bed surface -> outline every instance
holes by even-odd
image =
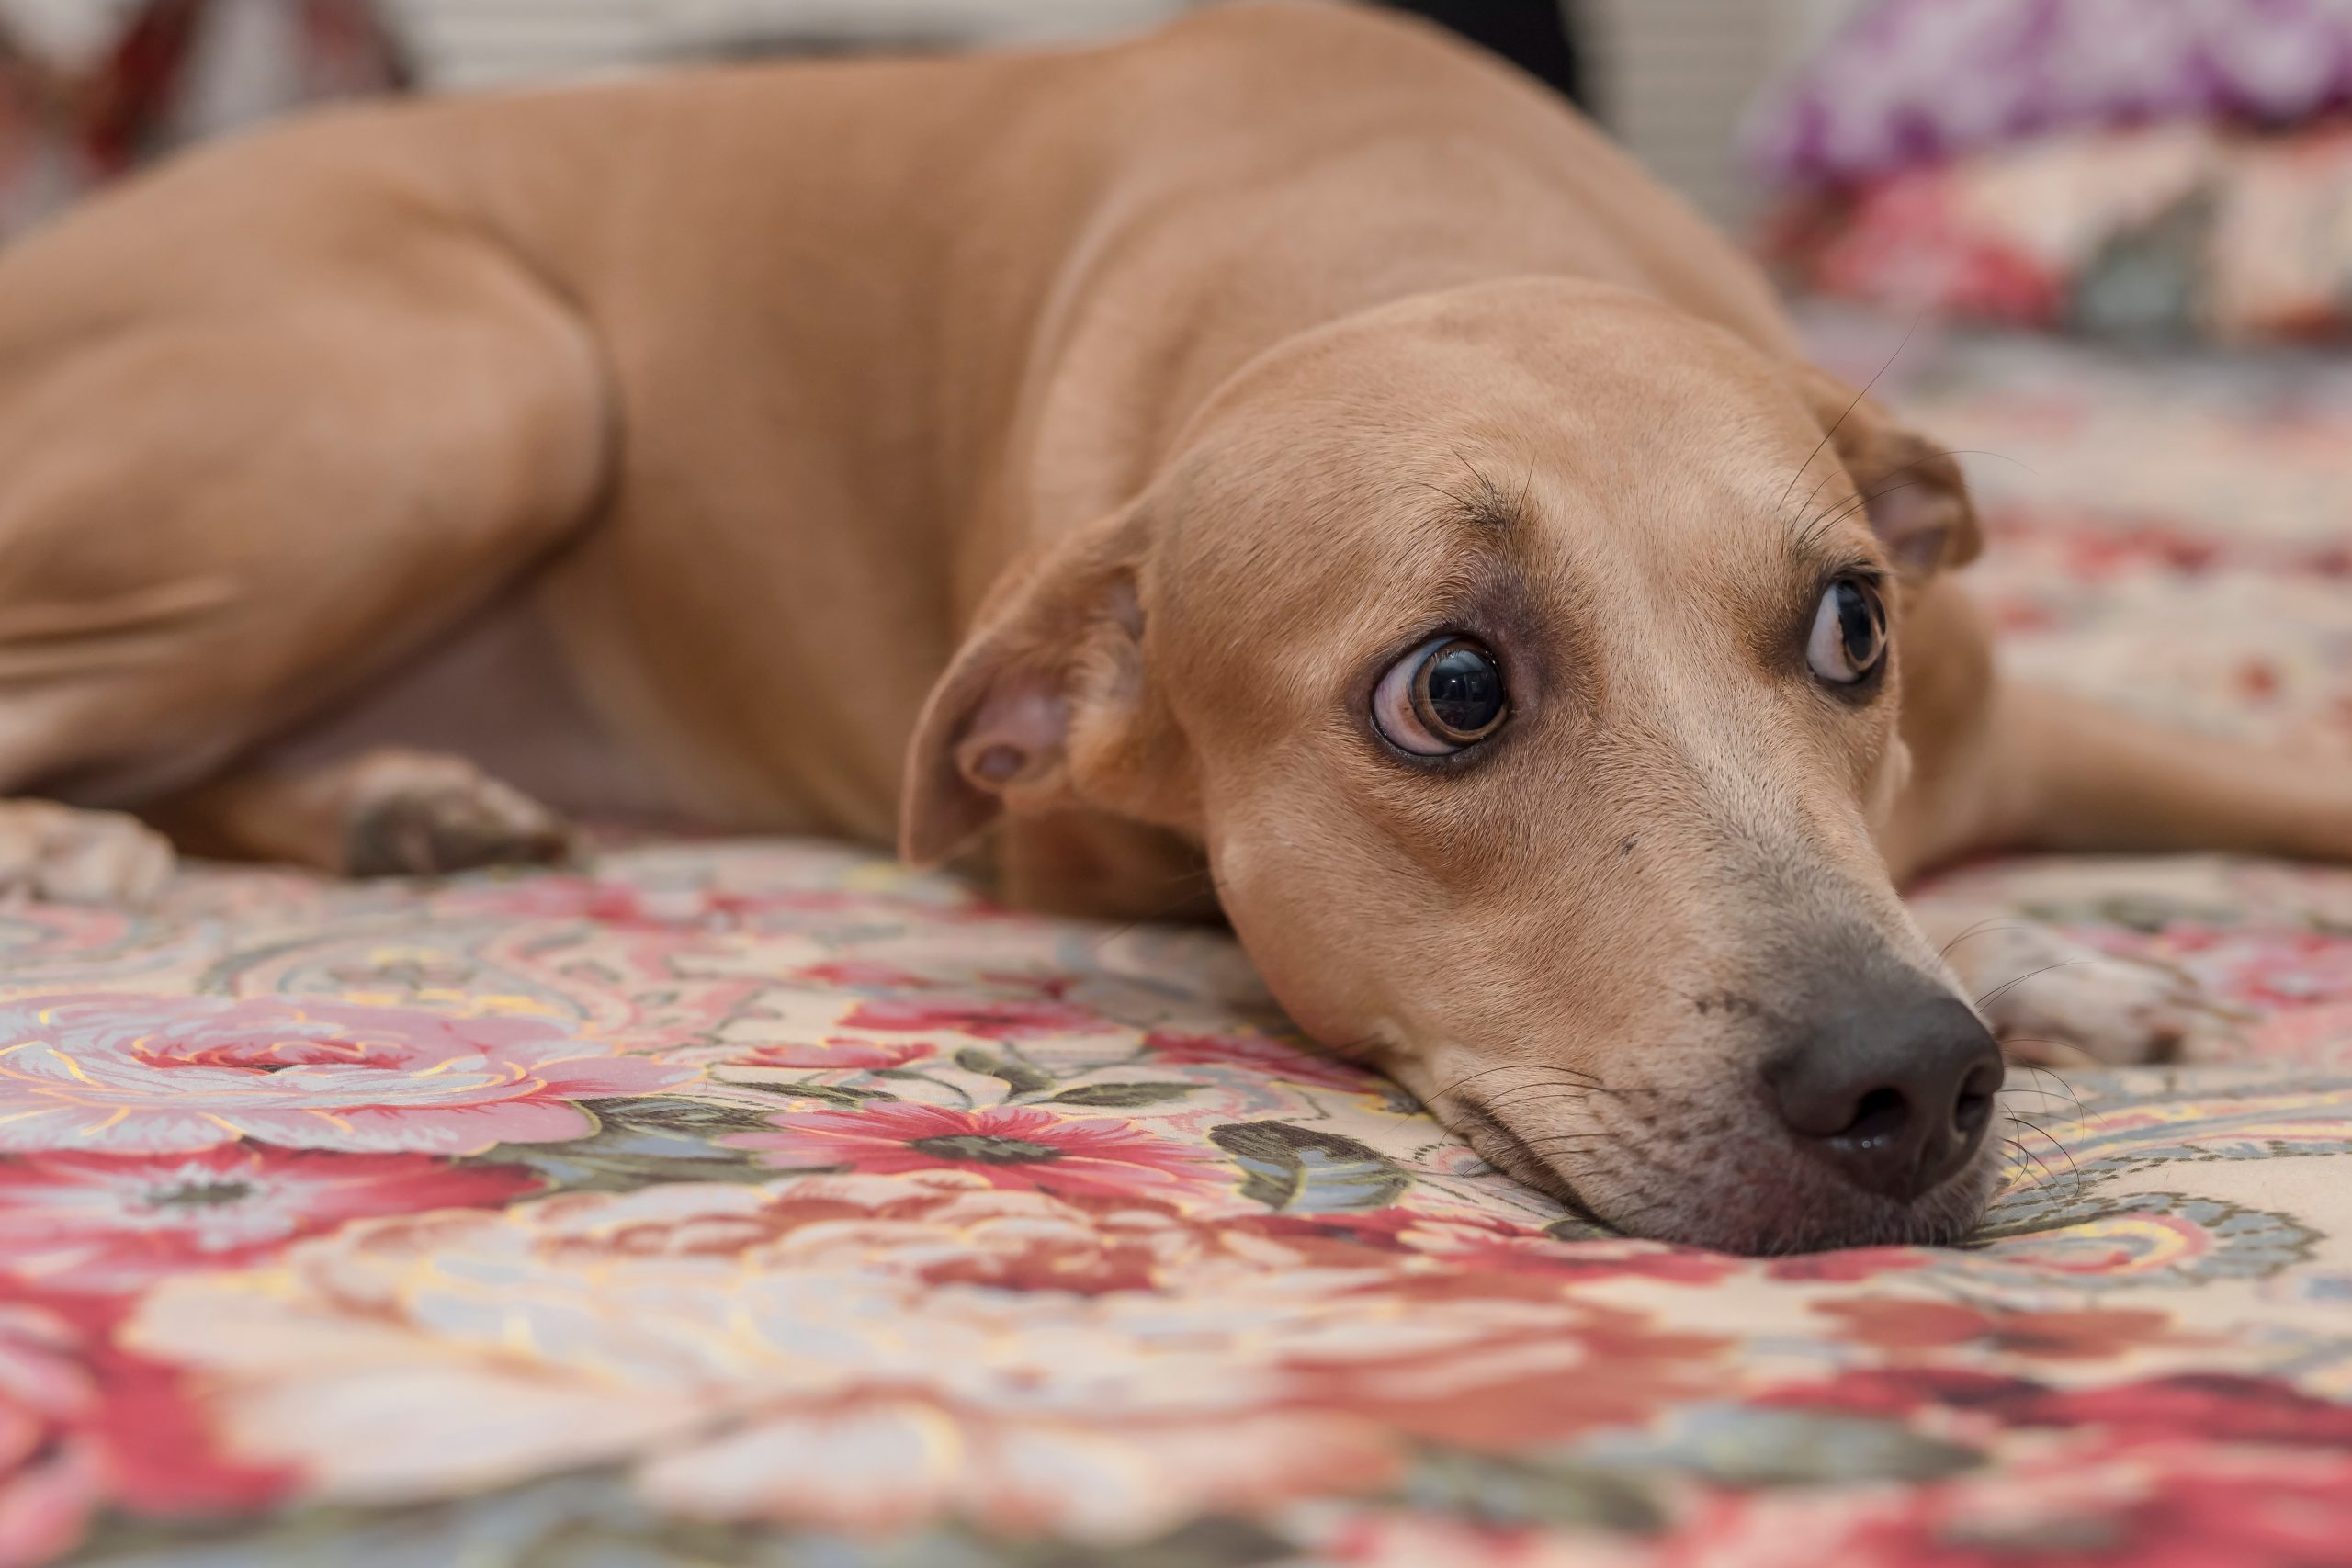
[[[2227,1064],[2018,1079],[2013,1169],[1979,1244],[1748,1261],[1600,1236],[1480,1163],[1384,1082],[1316,1056],[1284,1029],[1230,943],[1208,933],[1055,923],[993,911],[958,886],[822,845],[683,842],[615,849],[594,874],[347,888],[270,872],[192,871],[152,916],[18,907],[0,930],[0,1568],[56,1559],[190,1568],[504,1564],[1215,1568],[1260,1563],[1713,1565],[2352,1563],[2352,873],[2224,860],[2014,862],[1951,876],[1925,896],[2054,920],[2108,949],[2180,964],[2254,1015]],[[1993,531],[1980,581],[2024,671],[2352,760],[2352,379],[2316,363],[2132,362],[2034,344],[1914,344],[1892,379],[1899,403],[1972,459]],[[1828,355],[1871,369],[1877,329],[1824,321]]]

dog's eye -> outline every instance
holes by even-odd
[[[1824,682],[1836,685],[1854,685],[1868,677],[1883,658],[1888,640],[1884,605],[1875,586],[1862,578],[1840,578],[1830,586],[1820,602],[1809,637],[1808,660],[1814,672]]]
[[[1449,635],[1425,643],[1399,660],[1383,677],[1373,701],[1373,716],[1383,736],[1401,750],[1419,755],[1443,755],[1458,751],[1492,735],[1508,717],[1509,705],[1500,669],[1493,655],[1478,642]]]

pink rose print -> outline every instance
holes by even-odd
[[[725,1140],[730,1146],[767,1151],[778,1166],[807,1168],[841,1167],[871,1175],[944,1168],[967,1171],[999,1188],[1075,1195],[1127,1196],[1216,1180],[1216,1163],[1193,1150],[1110,1118],[1065,1118],[1038,1108],[997,1106],[967,1111],[911,1103],[882,1102],[854,1111],[801,1112],[780,1120],[778,1133],[745,1134]]]
[[[1937,1485],[1892,1488],[1832,1507],[1795,1488],[1720,1493],[1706,1499],[1657,1561],[1661,1568],[1693,1568],[1724,1563],[1792,1565],[1812,1562],[1900,1564],[1905,1568],[2004,1568],[2026,1562],[2081,1568],[2098,1564],[2147,1568],[2296,1568],[2340,1560],[2352,1518],[2352,1466],[2335,1455],[2187,1445],[2101,1458],[2095,1450],[2077,1450],[2033,1473],[2002,1472]]]
[[[184,1393],[177,1371],[119,1349],[112,1341],[120,1306],[107,1298],[47,1298],[0,1287],[0,1568],[35,1568],[78,1544],[93,1514],[107,1506],[152,1515],[189,1517],[265,1507],[285,1494],[294,1478],[277,1467],[243,1464],[215,1453],[206,1423]]]
[[[1889,1274],[1912,1271],[1931,1266],[1938,1255],[1922,1249],[1891,1246],[1850,1249],[1771,1259],[1765,1266],[1766,1276],[1778,1281],[1853,1283],[1868,1281]]]
[[[2352,1451],[2352,1406],[2314,1397],[2281,1381],[2246,1376],[2191,1373],[2080,1390],[2053,1392],[2036,1401],[2020,1401],[2008,1416],[2015,1421],[2065,1427],[2098,1425],[2118,1439],[2154,1443],[2191,1440],[2290,1444]]]
[[[463,1167],[416,1154],[363,1155],[287,1150],[250,1144],[225,1144],[211,1149],[184,1154],[121,1156],[65,1152],[21,1156],[0,1165],[0,1270],[52,1290],[115,1292],[137,1290],[166,1275],[195,1269],[235,1269],[256,1264],[296,1239],[334,1228],[345,1220],[465,1207],[497,1207],[541,1185],[536,1172],[512,1166]]]
[[[896,965],[872,960],[839,960],[806,966],[793,971],[793,977],[808,984],[842,987],[886,987],[902,989],[920,989],[931,984],[924,976]]]
[[[1216,1066],[1249,1071],[1299,1085],[1354,1092],[1379,1091],[1383,1081],[1370,1069],[1311,1052],[1285,1040],[1242,1032],[1199,1034],[1158,1030],[1148,1036],[1147,1044],[1157,1061],[1167,1066]]]
[[[1108,1027],[1100,1016],[1082,1009],[1050,1001],[983,1000],[925,1002],[891,998],[862,1001],[841,1022],[842,1027],[882,1032],[931,1033],[952,1032],[994,1041],[1044,1038],[1063,1032],[1097,1033]]]
[[[797,1069],[875,1071],[899,1067],[933,1055],[935,1048],[929,1043],[873,1042],[842,1038],[829,1038],[820,1043],[785,1042],[752,1047],[729,1060],[732,1066]]]
[[[1322,1235],[1442,1260],[1453,1270],[1476,1269],[1487,1289],[1496,1278],[1522,1276],[1539,1289],[1553,1289],[1565,1282],[1634,1277],[1674,1284],[1708,1285],[1734,1277],[1748,1267],[1740,1259],[1700,1249],[1628,1239],[1566,1243],[1546,1235],[1540,1229],[1486,1214],[1430,1215],[1402,1205],[1364,1212],[1329,1215],[1268,1214],[1233,1222],[1233,1226],[1295,1239]],[[1435,1282],[1443,1287],[1449,1276],[1438,1275]]]
[[[2124,1309],[1982,1310],[1960,1303],[1891,1298],[1830,1302],[1816,1310],[1841,1322],[1840,1337],[1853,1343],[1902,1351],[1968,1347],[1996,1353],[2045,1359],[2096,1359],[2116,1356],[2131,1346],[2165,1344],[2179,1337],[2169,1315],[2160,1311]]]
[[[478,1154],[502,1143],[548,1143],[588,1136],[596,1123],[573,1100],[646,1093],[693,1077],[693,1070],[613,1055],[542,1020],[469,1018],[275,995],[237,1000],[99,994],[36,998],[0,1008],[0,1151],[71,1150],[151,1153],[205,1150],[245,1137],[294,1148]]]
[[[2282,1381],[2223,1373],[2187,1373],[2066,1389],[2037,1380],[1964,1367],[1908,1366],[1851,1370],[1829,1378],[1768,1388],[1754,1396],[1755,1404],[1865,1416],[1907,1418],[1939,1406],[2009,1427],[2097,1432],[2105,1445],[2119,1450],[2141,1447],[2192,1449],[2197,1443],[2270,1444],[2352,1455],[2352,1407],[2309,1394]]]
[[[650,887],[627,883],[547,876],[509,885],[458,889],[447,896],[445,907],[464,913],[484,913],[521,919],[581,920],[623,931],[682,934],[729,933],[752,930],[771,919],[841,908],[848,901],[844,895],[815,890],[748,893],[710,886]]]

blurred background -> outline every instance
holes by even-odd
[[[427,89],[461,89],[641,68],[661,62],[735,55],[1077,39],[1145,27],[1200,0],[0,0],[0,56],[9,61],[9,141],[23,140],[28,118],[59,130],[99,109],[105,135],[118,141],[132,118],[148,142],[216,130],[308,96],[370,88],[396,79]],[[1730,156],[1736,124],[1763,82],[1853,10],[1855,0],[1567,0],[1573,14],[1549,0],[1438,0],[1419,7],[1577,95],[1657,169],[1720,217],[1744,217],[1752,199]],[[74,175],[52,167],[47,186],[12,203],[18,223]]]
[[[2352,0],[1398,0],[1510,56],[1583,105],[1654,171],[1761,247],[1797,291],[1926,317],[2079,333],[2116,341],[2257,343],[2339,337],[2352,304]],[[394,91],[456,91],[598,75],[707,59],[1075,40],[1143,28],[1202,0],[0,0],[0,237],[17,231],[85,189],[174,146],[321,98]]]

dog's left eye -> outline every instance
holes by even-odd
[[[1816,677],[1832,685],[1853,685],[1867,678],[1883,659],[1888,640],[1884,605],[1875,586],[1862,578],[1841,578],[1829,586],[1818,606],[1808,641],[1808,661]]]
[[[1425,643],[1399,660],[1384,676],[1374,696],[1373,717],[1382,735],[1399,749],[1417,755],[1438,756],[1458,752],[1495,733],[1510,715],[1500,667],[1488,649],[1469,638],[1447,636]]]

